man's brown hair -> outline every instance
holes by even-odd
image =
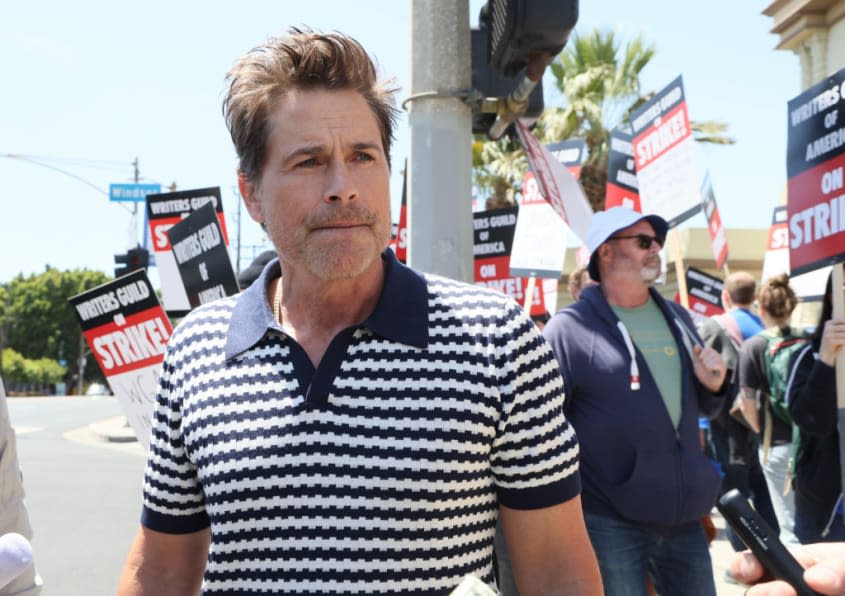
[[[390,151],[398,112],[392,99],[397,89],[388,87],[377,80],[375,65],[363,47],[354,39],[337,32],[323,34],[315,31],[291,28],[285,37],[272,37],[243,56],[226,75],[229,88],[223,103],[223,113],[239,159],[238,171],[251,181],[258,182],[266,156],[266,147],[270,132],[270,116],[278,100],[293,90],[325,89],[334,90],[353,90],[361,93],[375,116],[380,130],[383,149],[390,166]]]
[[[744,271],[740,271],[731,274],[727,277],[724,284],[724,288],[733,303],[740,306],[747,306],[753,303],[755,299],[756,283],[754,277],[750,274]]]

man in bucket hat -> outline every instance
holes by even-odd
[[[688,313],[681,306],[666,300],[651,286],[661,273],[660,251],[669,227],[664,219],[656,215],[643,215],[624,206],[594,214],[586,242],[591,255],[588,271],[598,285],[585,288],[577,302],[554,315],[543,332],[559,361],[567,395],[564,411],[573,424],[581,446],[582,502],[589,534],[598,558],[607,595],[644,594],[648,574],[660,595],[714,596],[715,589],[707,539],[699,519],[711,511],[721,483],[716,469],[702,453],[698,425],[699,413],[715,412],[721,402],[726,370],[720,355],[711,348],[703,348]]]

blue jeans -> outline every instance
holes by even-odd
[[[646,576],[651,575],[658,594],[662,596],[715,596],[716,592],[708,542],[701,524],[697,522],[673,528],[662,529],[630,523],[617,519],[585,512],[585,519],[590,538],[598,560],[606,596],[646,596]]]

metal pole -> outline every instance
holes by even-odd
[[[83,392],[84,378],[84,374],[86,362],[86,352],[85,354],[86,346],[84,336],[80,331],[79,350],[78,369],[77,392],[77,396],[82,396]]]
[[[137,215],[138,211],[138,203],[133,201],[132,212],[131,225],[130,246],[137,246],[141,244],[138,241],[138,219]],[[134,183],[138,184],[140,179],[139,172],[139,161],[137,157],[133,160],[134,176]]]
[[[411,96],[415,98],[409,102],[410,140],[408,214],[409,236],[408,263],[415,268],[468,282],[473,280],[471,190],[471,111],[458,95],[471,87],[471,56],[468,0],[411,0]]]
[[[237,234],[236,257],[236,276],[240,277],[241,267],[241,210],[242,198],[236,186],[234,190],[237,197]]]

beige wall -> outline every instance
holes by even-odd
[[[769,4],[762,13],[772,18],[772,32],[780,38],[776,49],[792,51],[799,57],[801,68],[801,90],[807,89],[828,75],[845,67],[845,0],[777,0]]]

